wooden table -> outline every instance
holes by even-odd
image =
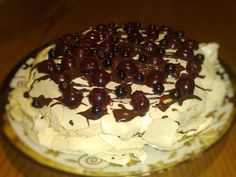
[[[121,24],[126,22],[138,20],[144,22],[143,26],[153,22],[157,24],[164,24],[185,30],[188,36],[198,40],[207,42],[216,41],[221,44],[220,54],[225,62],[231,69],[235,77],[236,74],[236,46],[235,42],[236,22],[236,15],[235,13],[236,1],[232,0],[216,1],[207,0],[189,1],[185,0],[173,1],[170,0],[156,1],[147,0],[143,1],[127,1],[123,0],[115,1],[104,0],[100,1],[70,0],[54,0],[50,1],[46,0],[37,1],[23,0],[3,0],[0,4],[0,80],[2,85],[4,79],[15,65],[30,51],[46,42],[55,38],[64,33],[76,32],[84,30],[91,24],[104,23],[112,21]],[[220,177],[224,176],[228,177],[232,177],[236,176],[236,123],[229,132],[220,142],[200,157],[193,161],[182,164],[177,168],[163,174],[152,176],[169,177]],[[29,177],[33,176],[38,177],[68,177],[72,175],[61,172],[41,166],[22,154],[1,136],[0,149],[0,176],[5,177]]]

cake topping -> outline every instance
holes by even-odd
[[[131,96],[131,104],[132,104],[135,111],[138,111],[141,115],[145,115],[145,114],[149,109],[150,104],[149,101],[145,95],[142,91],[135,91]]]
[[[142,62],[143,63],[147,62],[148,58],[146,55],[142,54],[140,55],[139,56],[138,61]]]
[[[35,99],[35,97],[32,102],[32,106],[36,108],[42,108],[43,106],[40,100],[39,99]]]
[[[171,91],[170,94],[171,98],[175,101],[178,101],[181,97],[182,95],[179,89],[175,89]]]
[[[149,72],[146,79],[146,85],[150,87],[154,87],[152,86],[155,85],[157,83],[163,83],[164,81],[164,73],[161,71],[157,70],[153,70]]]
[[[110,97],[107,93],[105,89],[98,88],[94,88],[89,94],[89,102],[93,105],[104,105],[102,106],[109,104],[110,101]]]
[[[165,72],[170,75],[172,75],[176,72],[176,68],[175,64],[171,63],[169,63],[165,65]]]
[[[181,75],[181,76],[177,81],[175,85],[177,89],[179,89],[182,93],[193,94],[195,86],[194,80],[188,76],[186,75]]]
[[[75,89],[70,89],[72,90],[65,90],[67,91],[63,92],[63,96],[62,103],[66,105],[67,106],[72,109],[76,108],[81,104],[82,98],[82,93],[79,91]]]
[[[93,84],[97,86],[104,87],[110,80],[110,76],[106,71],[101,69],[102,70],[98,70],[98,71],[93,73],[91,80]]]
[[[189,60],[186,66],[186,70],[190,76],[191,75],[192,77],[196,77],[199,73],[201,70],[201,64],[198,62],[194,60],[190,60],[190,62]]]
[[[124,87],[120,86],[116,87],[115,93],[118,99],[119,98],[124,98],[125,97],[127,93]]]
[[[136,73],[134,77],[134,82],[137,84],[142,84],[144,82],[145,76],[141,73]]]
[[[94,59],[92,58],[84,58],[83,60],[82,58],[80,65],[80,69],[81,73],[85,74],[93,72],[97,70],[98,70],[99,66],[98,62]]]
[[[157,82],[157,84],[156,82],[153,86],[153,90],[154,94],[156,94],[160,95],[164,92],[164,88],[165,89],[163,84]]]
[[[198,49],[198,43],[188,38],[186,38],[182,30],[176,30],[166,26],[159,27],[154,24],[150,24],[147,29],[143,28],[140,22],[126,23],[123,28],[111,23],[107,25],[103,24],[99,24],[95,27],[81,34],[71,34],[65,35],[57,40],[55,48],[50,49],[48,53],[48,60],[43,60],[35,66],[39,73],[43,73],[46,75],[36,80],[51,79],[56,83],[62,95],[56,100],[71,109],[77,108],[83,101],[83,97],[88,97],[91,106],[85,112],[78,112],[83,115],[88,119],[96,119],[107,113],[107,105],[118,100],[124,103],[133,105],[134,113],[120,104],[120,109],[113,109],[113,114],[117,121],[126,121],[131,120],[136,116],[145,114],[151,106],[164,111],[175,102],[181,103],[185,100],[194,98],[198,99],[194,94],[195,83],[194,80],[201,71],[201,65],[204,60],[204,55],[198,52],[194,57],[194,51]],[[140,87],[147,86],[153,88],[153,95],[158,95],[157,100],[157,104],[150,104],[149,99],[150,93],[132,90],[133,84],[140,85]],[[93,88],[79,89],[80,84],[75,84],[73,80],[79,78],[85,80],[89,85],[85,86]],[[110,82],[114,82],[119,85],[112,89],[106,87]],[[172,84],[174,87],[165,91],[165,84]],[[121,120],[115,116],[121,114],[127,118]],[[187,65],[182,65],[180,60],[184,60]],[[110,94],[114,94],[116,98],[112,98]],[[167,80],[172,77],[171,83]],[[88,95],[82,93],[89,92]],[[94,88],[95,86],[100,88]]]
[[[98,117],[96,118],[100,117],[101,109],[101,107],[97,105],[93,105],[91,109],[92,114],[96,117]]]

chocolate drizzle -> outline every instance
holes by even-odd
[[[198,47],[197,43],[183,36],[176,36],[176,29],[163,30],[155,27],[150,34],[150,29],[145,29],[135,23],[129,23],[123,27],[106,25],[101,29],[96,28],[82,35],[78,39],[78,34],[72,34],[64,36],[55,41],[56,46],[53,55],[49,54],[49,59],[42,61],[34,66],[31,70],[37,69],[38,72],[45,75],[34,80],[30,87],[29,91],[24,94],[25,98],[31,98],[38,101],[36,105],[40,103],[42,107],[47,106],[54,100],[58,101],[50,105],[51,107],[58,104],[62,104],[72,109],[78,108],[81,104],[92,107],[77,113],[87,118],[87,120],[96,120],[107,114],[107,106],[113,102],[118,102],[119,109],[112,109],[113,114],[117,122],[127,122],[138,116],[143,116],[147,112],[141,112],[134,109],[128,110],[123,104],[131,101],[131,96],[135,90],[132,90],[132,86],[135,82],[134,77],[137,73],[143,75],[143,80],[137,84],[151,86],[157,83],[162,84],[170,84],[175,85],[177,81],[181,78],[182,72],[187,69],[179,63],[175,64],[170,62],[182,60],[196,62],[194,56],[194,52]],[[157,100],[150,104],[152,107],[165,111],[173,104],[177,102],[180,106],[186,99],[193,99],[202,100],[193,93],[184,93],[189,90],[190,85],[181,85],[179,92],[182,93],[180,98],[176,100],[171,97],[170,90],[166,90],[158,96],[153,96],[154,94],[143,92],[145,96],[151,100]],[[125,88],[125,96],[120,98],[112,98],[107,104],[92,105],[91,100],[89,105],[84,104],[82,100],[90,94],[93,87],[103,88],[109,94],[116,94],[114,90],[105,87],[111,81],[118,83],[121,87]],[[30,92],[36,83],[48,79],[50,79],[56,83],[61,94],[58,98],[46,98],[42,95],[36,98],[30,96]],[[89,84],[75,83],[73,80],[79,77],[83,78]],[[189,78],[193,79],[193,84],[196,77],[204,78],[196,73],[193,78],[187,71]],[[92,108],[99,105],[100,112],[93,113]],[[198,72],[191,67],[197,65],[188,65],[189,72]],[[167,82],[168,77],[174,78],[176,82]],[[161,34],[165,34],[163,41],[158,38]],[[174,70],[171,68],[166,68],[168,64],[174,65]],[[166,52],[167,49],[175,49],[174,52]],[[196,85],[196,87],[206,91],[211,91],[208,89],[204,89]],[[25,67],[31,67],[26,64]],[[68,122],[72,125],[72,121]],[[144,57],[138,58],[142,55]],[[195,86],[193,85],[193,91]]]
[[[115,118],[116,122],[125,122],[129,121],[138,116],[141,116],[140,113],[134,110],[132,110],[125,108],[125,106],[121,104],[119,104],[117,105],[121,108],[119,109],[115,109],[113,110],[113,114]]]

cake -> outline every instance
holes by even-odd
[[[143,146],[148,146],[165,151],[172,151],[182,146],[185,140],[205,129],[214,122],[214,112],[221,107],[225,100],[229,99],[227,93],[227,87],[230,87],[230,83],[226,83],[221,74],[224,70],[218,60],[218,51],[219,45],[215,43],[199,43],[185,36],[184,31],[174,29],[167,26],[158,26],[151,24],[144,28],[139,21],[120,26],[113,23],[101,24],[92,27],[80,34],[67,34],[49,43],[44,47],[39,49],[36,54],[29,57],[30,64],[24,64],[24,83],[18,87],[11,90],[8,99],[7,114],[16,121],[20,122],[26,135],[35,142],[50,149],[66,153],[94,155],[109,162],[123,165],[129,163],[132,154],[143,162],[148,158]]]

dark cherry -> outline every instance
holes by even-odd
[[[64,56],[62,59],[62,64],[63,68],[68,69],[77,67],[76,66],[76,61],[75,57],[71,56]]]
[[[103,31],[108,27],[104,24],[98,24],[97,26],[96,24],[95,30],[98,31]]]
[[[110,51],[111,51],[112,47],[112,43],[109,41],[103,41],[103,42],[99,44],[97,48],[98,50],[99,51],[107,53]]]
[[[176,55],[176,56],[182,59],[190,60],[193,59],[194,55],[193,50],[192,49],[184,48],[179,48],[178,50],[177,48]]]
[[[105,72],[107,71],[102,70],[98,70],[98,71],[93,73],[91,80],[94,85],[98,86],[103,87],[110,81],[110,77],[109,73]]]
[[[95,105],[105,105],[109,104],[110,98],[105,89],[99,88],[96,88],[92,89],[88,96],[90,104]]]
[[[123,71],[127,74],[131,74],[131,75],[136,73],[137,71],[137,65],[136,67],[135,63],[131,62],[133,61],[131,60],[126,59],[128,60],[123,60],[118,64],[117,68],[119,71]]]
[[[157,81],[157,83],[153,85],[153,90],[154,94],[160,95],[164,92],[164,88],[165,89],[163,84],[162,83],[158,83]]]
[[[129,43],[124,43],[120,45],[119,44],[119,48],[120,52],[127,51],[131,52],[134,51],[134,47],[133,46],[128,44]]]
[[[107,57],[106,52],[102,51],[97,51],[98,58],[101,59],[105,59]]]
[[[163,57],[158,54],[154,53],[150,55],[149,58],[148,62],[151,64],[158,65],[158,66],[163,65],[165,64],[165,60],[164,62]]]
[[[103,65],[106,67],[111,67],[112,65],[112,59],[110,58],[105,58],[107,59],[103,60]]]
[[[81,92],[75,89],[70,89],[66,90],[64,93],[63,91],[63,96],[62,103],[71,109],[74,109],[78,107],[81,103],[83,97]]]
[[[184,36],[184,31],[182,30],[177,30],[176,32],[175,30],[175,35],[179,38],[183,38]]]
[[[196,54],[198,55],[194,55],[196,56],[194,57],[196,61],[200,62],[202,64],[205,58],[203,54]]]
[[[119,41],[119,37],[117,36],[111,36],[110,39],[113,43],[117,44]]]
[[[157,39],[159,37],[159,33],[158,29],[154,28],[155,29],[149,29],[147,30],[147,34],[148,38],[152,39],[153,40]]]
[[[66,81],[59,82],[59,86],[58,84],[60,90],[63,91],[64,91],[70,88],[70,84]]]
[[[78,44],[80,40],[80,35],[78,33],[74,33],[76,34],[73,34],[73,42],[76,44]]]
[[[114,53],[120,52],[119,51],[119,47],[115,45],[116,46],[113,46],[111,51]]]
[[[189,94],[193,94],[195,86],[195,84],[194,80],[186,75],[181,75],[181,76],[177,81],[175,85],[175,87],[179,90],[184,94],[186,93]]]
[[[194,60],[190,60],[190,62],[189,60],[186,66],[186,69],[187,73],[193,77],[196,77],[200,72],[202,68],[200,62]]]
[[[71,81],[70,77],[65,73],[59,72],[55,73],[50,74],[50,78],[56,83],[65,82],[63,81],[70,82]]]
[[[102,111],[101,107],[97,105],[93,105],[91,109],[91,113],[96,117],[99,118],[101,115],[101,111]]]
[[[88,38],[84,38],[80,40],[80,45],[79,43],[80,47],[87,48],[92,48],[96,47],[97,43],[96,45],[96,41]]]
[[[127,76],[127,74],[123,71],[119,71],[117,72],[117,76],[120,80],[124,80]]]
[[[74,56],[78,58],[82,58],[88,56],[88,53],[86,49],[81,47],[78,47],[74,48],[73,52]]]
[[[114,28],[115,27],[115,23],[111,22],[109,22],[108,25],[109,28]]]
[[[177,49],[177,48],[181,47],[182,43],[181,39],[177,38],[179,37],[172,36],[170,37],[168,37],[167,40],[168,46],[173,49]]]
[[[197,42],[190,39],[189,39],[185,41],[184,40],[183,46],[184,44],[184,47],[188,49],[197,50],[198,48],[198,43]]]
[[[56,43],[55,52],[56,50],[57,55],[62,56],[66,54],[67,50],[68,50],[72,47],[68,44],[63,43],[60,41]]]
[[[170,27],[163,25],[161,26],[160,26],[159,30],[164,33],[167,34],[171,33],[172,31],[172,29]]]
[[[162,39],[159,43],[160,46],[162,47],[166,47],[168,43],[166,39]]]
[[[148,29],[157,29],[157,26],[155,24],[151,23],[148,27]]]
[[[112,52],[111,52],[107,54],[107,57],[111,59],[113,59],[116,55]]]
[[[54,70],[55,62],[52,60],[45,60],[41,62],[40,62],[37,67],[38,67],[38,72],[41,73],[52,73]]]
[[[176,65],[172,63],[169,63],[165,65],[165,71],[167,74],[171,74],[170,75],[175,73],[176,71]]]
[[[149,101],[145,95],[142,91],[134,91],[136,92],[132,93],[131,98],[131,103],[133,106],[134,110],[138,111],[139,112],[143,115],[149,110],[150,105]]]
[[[122,50],[121,56],[124,58],[129,58],[130,56],[130,54],[128,50],[124,50],[123,52]]]
[[[56,50],[54,49],[50,49],[48,52],[48,57],[49,59],[53,59],[57,58]]]
[[[32,105],[33,107],[38,108],[42,108],[43,106],[43,105],[39,99],[37,98],[33,98]]]
[[[94,30],[90,30],[92,31],[87,32],[84,37],[88,39],[91,39],[97,42],[100,40],[100,37],[98,32]]]
[[[143,50],[147,52],[156,52],[158,47],[157,46],[153,41],[147,41],[141,46],[143,46]]]
[[[143,83],[145,78],[144,74],[138,72],[138,74],[137,72],[134,76],[134,83],[138,84],[142,84]]]
[[[73,34],[64,34],[64,35],[60,37],[60,39],[63,43],[67,43],[71,42],[71,41],[73,38]]]
[[[165,49],[162,47],[158,47],[157,50],[157,54],[161,56],[164,56],[166,52],[165,53]]]
[[[64,69],[62,65],[58,63],[56,65],[55,63],[54,70],[56,72],[62,72]]]
[[[148,59],[147,55],[142,54],[140,55],[139,56],[138,61],[144,63],[146,63]]]
[[[146,85],[150,87],[154,87],[152,86],[155,85],[157,83],[163,83],[164,81],[164,73],[158,70],[152,70],[154,71],[150,71],[147,76],[146,79]]]
[[[99,66],[98,62],[94,59],[92,58],[84,58],[82,61],[81,59],[80,68],[81,73],[85,74],[90,73],[91,73],[98,70]]]
[[[131,43],[138,44],[142,42],[144,40],[142,35],[138,32],[134,32],[136,33],[132,33],[128,34],[128,36],[127,40]]]
[[[72,48],[68,48],[65,52],[64,56],[65,55],[68,56],[72,56],[73,54],[73,49]]]
[[[170,96],[174,101],[178,101],[182,96],[181,92],[179,91],[181,90],[176,89],[172,89],[174,90],[170,91]]]
[[[125,97],[127,93],[124,87],[120,86],[117,86],[115,90],[115,95],[116,93],[117,98],[124,98]]]

